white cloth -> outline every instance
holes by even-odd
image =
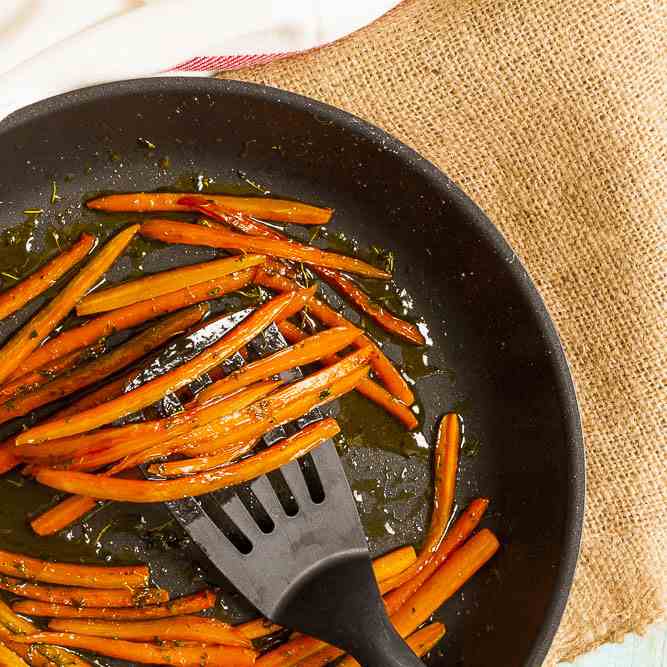
[[[176,67],[180,76],[195,68],[199,74],[264,60],[268,57],[313,48],[340,38],[370,23],[397,4],[395,0],[231,0],[0,0],[0,120],[16,109],[49,96],[97,83],[147,76],[166,75]],[[200,58],[191,68],[187,62]]]

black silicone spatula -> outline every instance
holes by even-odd
[[[290,463],[275,473],[256,479],[239,492],[209,494],[200,498],[190,498],[168,504],[175,517],[210,560],[258,610],[273,622],[316,637],[347,651],[367,667],[414,667],[422,664],[393,628],[387,616],[377,587],[365,538],[352,494],[334,444],[329,440],[301,460]],[[257,355],[262,356],[287,345],[273,325],[248,348]],[[274,444],[294,430],[323,417],[316,409],[295,424],[276,429],[263,438],[268,446]],[[288,381],[302,376],[296,368],[284,377]]]

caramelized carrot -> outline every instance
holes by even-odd
[[[0,573],[52,584],[79,586],[104,589],[133,588],[147,587],[149,574],[147,566],[105,567],[64,563],[53,563],[6,551],[0,549]]]
[[[173,600],[165,604],[142,607],[128,608],[110,608],[76,607],[26,600],[15,602],[12,606],[14,611],[23,614],[34,616],[65,618],[89,618],[127,621],[166,618],[196,613],[212,608],[216,602],[216,596],[211,590],[204,590],[198,593]]]
[[[237,630],[229,625],[216,619],[189,615],[155,620],[128,622],[91,619],[54,619],[49,622],[49,630],[91,636],[123,639],[133,641],[154,641],[160,643],[166,641],[191,641],[206,644],[216,644],[251,648],[251,641]]]
[[[72,523],[92,510],[97,504],[96,499],[76,495],[67,498],[34,519],[30,523],[31,528],[37,535],[44,536],[54,534]]]
[[[5,667],[29,667],[27,663],[22,658],[0,641],[0,663]]]
[[[398,608],[423,584],[448,557],[467,540],[481,520],[489,504],[488,499],[480,498],[471,502],[449,530],[437,549],[428,560],[418,559],[415,564],[401,573],[382,582],[380,588],[382,592],[393,591],[384,598],[391,608]],[[418,564],[418,568],[413,566]]]
[[[77,306],[77,315],[83,316],[116,309],[177,291],[185,287],[211,280],[259,265],[265,261],[265,257],[261,255],[238,255],[152,274],[127,282],[94,292],[83,299]]]
[[[332,209],[313,206],[295,201],[256,197],[241,197],[226,195],[215,195],[207,193],[205,197],[230,213],[239,213],[267,220],[316,225],[326,224],[332,216]],[[180,199],[189,196],[200,198],[202,194],[168,193],[132,193],[103,196],[89,201],[86,205],[92,209],[113,212],[146,212],[191,211],[192,207],[178,203]]]
[[[283,629],[282,626],[273,623],[267,619],[263,618],[258,618],[234,627],[242,634],[242,635],[251,640],[267,636],[275,633]]]
[[[3,643],[15,653],[25,660],[32,667],[54,667],[59,664],[71,667],[75,665],[84,665],[88,666],[91,664],[77,658],[73,653],[58,662],[51,661],[45,656],[43,650],[48,648],[42,645],[31,645],[18,643],[5,639]],[[64,649],[60,650],[65,653]]]
[[[283,240],[242,234],[220,228],[214,230],[198,225],[162,219],[152,219],[142,223],[140,233],[145,237],[169,243],[180,243],[212,247],[243,250],[341,270],[373,278],[386,279],[390,278],[390,274],[356,258],[321,250],[313,246],[305,245],[290,239]]]
[[[82,234],[78,241],[69,249],[62,252],[28,277],[0,294],[0,319],[4,319],[21,308],[30,301],[51,287],[68,271],[85,257],[91,251],[95,244],[96,238],[88,234]]]
[[[302,341],[242,367],[207,388],[198,395],[197,402],[205,403],[213,396],[228,393],[253,382],[267,378],[289,369],[311,363],[336,352],[346,347],[362,333],[354,327],[336,327],[303,339]]]
[[[69,370],[77,367],[81,364],[98,356],[105,351],[106,345],[104,339],[87,348],[77,350],[57,359],[41,368],[9,381],[0,388],[0,400],[6,400],[12,397],[34,391],[53,380],[57,376]]]
[[[14,468],[19,463],[19,459],[15,457],[14,453],[15,445],[15,439],[12,437],[0,444],[0,475],[4,474]]]
[[[495,554],[500,545],[494,534],[487,529],[482,529],[452,554],[424,583],[391,618],[392,622],[397,630],[404,637],[413,632],[423,623],[448,599],[455,593]]]
[[[55,359],[75,350],[85,347],[102,338],[188,306],[219,297],[242,288],[252,281],[255,269],[249,269],[233,274],[187,287],[177,291],[104,314],[77,327],[66,331],[48,341],[28,358],[24,360],[12,377],[17,377],[33,370],[41,368]]]
[[[15,613],[0,599],[0,628],[5,631],[6,641],[14,640],[16,635],[29,635],[38,631],[38,628],[31,622]],[[58,665],[67,665],[73,667],[89,667],[90,664],[67,651],[61,648],[53,646],[44,645],[40,647],[39,654],[45,656],[49,661],[49,667],[53,664]],[[37,661],[33,662],[31,660],[31,664],[42,664]]]
[[[0,581],[0,588],[20,597],[57,604],[85,607],[116,607],[139,606],[157,604],[168,601],[169,597],[168,592],[158,588],[143,588],[134,590],[126,589],[107,590],[69,586],[52,586],[35,583],[6,576],[1,576]]]
[[[224,646],[202,646],[190,647],[172,645],[163,647],[154,644],[88,636],[69,633],[41,632],[26,636],[15,636],[14,641],[31,644],[54,643],[64,647],[81,649],[136,664],[183,665],[193,667],[209,664],[229,664],[238,667],[252,667],[255,661],[255,652],[244,648]]]
[[[203,318],[209,310],[204,303],[184,311],[175,313],[107,353],[64,374],[32,392],[16,396],[0,404],[0,423],[28,413],[36,408],[62,398],[90,385],[108,376],[142,358],[149,352],[159,347],[175,335],[182,332]]]
[[[0,359],[0,383],[4,382],[56,327],[67,315],[81,298],[100,278],[120,255],[140,227],[134,225],[122,231],[109,241],[68,283],[55,298],[32,318],[4,345]]]
[[[362,336],[352,343],[358,347],[369,344],[373,345],[376,353],[372,362],[373,371],[392,394],[407,405],[412,405],[414,401],[414,395],[400,373],[393,365],[376,344],[367,336]],[[281,274],[275,263],[268,262],[266,266],[260,267],[256,272],[254,280],[258,284],[278,292],[285,292],[293,289],[297,284]],[[351,326],[350,322],[319,299],[313,297],[308,305],[308,312],[328,327],[339,326]]]
[[[317,273],[342,294],[361,311],[369,316],[387,331],[417,345],[424,345],[426,340],[415,325],[398,317],[383,307],[372,302],[365,292],[354,282],[336,271],[323,267],[318,267]]]
[[[298,662],[287,662],[281,667],[288,667],[288,665],[298,665],[298,667],[324,667],[328,665],[344,654],[344,651],[333,646],[324,644],[324,642],[319,642],[318,650]]]
[[[371,379],[367,378],[356,387],[356,391],[363,395],[401,422],[409,431],[417,427],[418,421],[415,415],[408,406]],[[276,322],[279,329],[288,342],[295,343],[307,338],[306,334],[296,326],[287,320]],[[333,353],[322,361],[326,364],[334,364],[341,358]]]
[[[223,488],[239,484],[276,469],[289,462],[303,455],[339,431],[337,423],[330,418],[307,427],[293,436],[243,461],[214,470],[174,480],[155,481],[130,480],[115,478],[103,478],[85,473],[59,471],[48,469],[42,469],[36,474],[39,482],[69,492],[94,497],[131,502],[159,502],[204,494]]]
[[[223,361],[248,342],[280,315],[281,311],[293,305],[295,301],[304,305],[312,295],[312,290],[302,290],[284,294],[264,304],[219,341],[188,362],[128,393],[101,406],[87,410],[67,418],[55,420],[30,429],[17,436],[17,445],[54,439],[88,431],[145,407],[162,398],[165,394],[178,390]]]

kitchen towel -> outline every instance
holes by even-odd
[[[323,0],[291,0],[287,3],[268,0],[109,0],[55,2],[51,0],[1,0],[0,10],[0,120],[14,110],[35,101],[76,88],[103,82],[161,74],[205,74],[269,61],[331,42],[366,25],[395,5],[398,0],[338,0],[334,3]]]
[[[588,471],[587,508],[581,556],[570,601],[548,660],[570,659],[604,642],[617,640],[630,631],[641,631],[664,613],[667,584],[667,480],[665,448],[665,250],[667,211],[667,159],[666,96],[667,4],[647,0],[407,0],[379,21],[331,47],[259,68],[224,75],[286,88],[346,109],[385,128],[443,169],[484,209],[526,263],[559,329],[577,385],[585,433]]]

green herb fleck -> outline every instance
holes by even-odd
[[[308,244],[311,245],[320,234],[322,229],[322,226],[316,226],[308,241]]]
[[[477,456],[480,452],[481,444],[477,438],[465,436],[461,449],[461,452],[466,456],[473,458]]]
[[[19,279],[18,277],[10,273],[4,271],[3,270],[0,274],[5,277],[18,281]]]
[[[39,215],[44,213],[44,209],[39,208],[36,208],[32,209],[26,209],[23,211],[24,215]]]
[[[30,331],[29,336],[30,339],[33,339],[38,337],[38,332],[34,329]]]
[[[60,195],[58,193],[57,184],[55,180],[53,180],[52,183],[51,192],[51,196],[50,201],[51,205],[55,204],[59,199],[61,199]]]
[[[322,391],[321,391],[319,395],[319,399],[321,400],[325,400],[327,398],[331,395],[331,391],[330,389],[326,389]]]
[[[143,137],[138,137],[137,139],[137,143],[142,146],[149,149],[150,150],[154,150],[158,147],[151,141]]]

